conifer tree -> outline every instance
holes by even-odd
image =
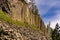
[[[29,7],[31,9],[32,13],[34,13],[36,16],[38,14],[38,10],[36,4],[35,5],[35,0],[30,0]]]
[[[60,40],[60,35],[58,30],[59,28],[58,22],[55,27],[54,31],[52,31],[52,40]]]

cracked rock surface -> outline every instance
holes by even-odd
[[[18,27],[11,25],[8,24],[3,22],[0,22],[0,40],[49,40],[49,38],[48,38],[40,33],[41,32],[34,30],[29,29],[31,28],[22,27]]]

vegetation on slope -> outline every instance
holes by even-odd
[[[12,20],[9,16],[8,18],[8,15],[0,10],[0,20],[2,20],[8,22],[9,24],[13,24],[22,26],[25,25],[21,22],[16,21]],[[18,22],[18,23],[17,24],[17,22]]]
[[[11,25],[21,26],[19,27],[23,26],[24,27],[29,27],[33,29],[39,30],[39,28],[35,28],[34,25],[29,25],[28,23],[24,23],[19,21],[16,21],[12,19],[4,12],[0,10],[0,19],[1,21],[5,21],[9,23]]]

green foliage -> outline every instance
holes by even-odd
[[[57,40],[60,40],[60,34],[57,35]]]
[[[40,15],[38,13],[38,9],[36,5],[35,4],[33,8],[33,5],[31,10],[33,14],[38,15]]]
[[[8,16],[7,14],[1,11],[0,12],[0,19],[9,23],[10,24],[14,24],[12,25],[16,24],[15,25],[23,26],[25,24],[19,21],[15,21],[13,20],[9,17]]]
[[[57,27],[59,27],[58,23],[57,23],[55,28],[52,32],[52,36],[51,34],[52,40],[60,40],[60,34],[58,33],[57,32]]]
[[[57,33],[55,29],[53,32],[52,30],[52,40],[57,40]]]
[[[38,9],[36,5],[35,6],[35,15],[40,15],[38,13]]]
[[[26,27],[30,27],[32,29],[36,29],[34,25],[31,25],[26,22],[25,23],[18,21],[16,21],[12,19],[5,13],[0,10],[0,19],[1,21],[5,21],[9,23],[11,25],[15,25],[21,27],[21,26]]]
[[[35,4],[35,0],[30,0],[29,4],[29,8],[30,8],[32,13],[36,15],[40,15],[38,13],[38,9],[36,5]]]
[[[55,30],[53,31],[52,32],[52,40],[60,40],[60,34],[57,34],[56,30]]]
[[[5,13],[1,11],[0,12],[0,19],[7,22],[12,25],[23,26],[27,26],[29,24],[25,23],[19,21],[16,21],[12,19]]]

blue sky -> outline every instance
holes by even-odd
[[[46,25],[50,22],[49,21],[51,22],[51,27],[54,28],[55,28],[55,24],[58,23],[59,23],[60,26],[60,0],[36,0],[36,4],[38,8],[39,12],[39,13],[41,17],[45,23]]]

